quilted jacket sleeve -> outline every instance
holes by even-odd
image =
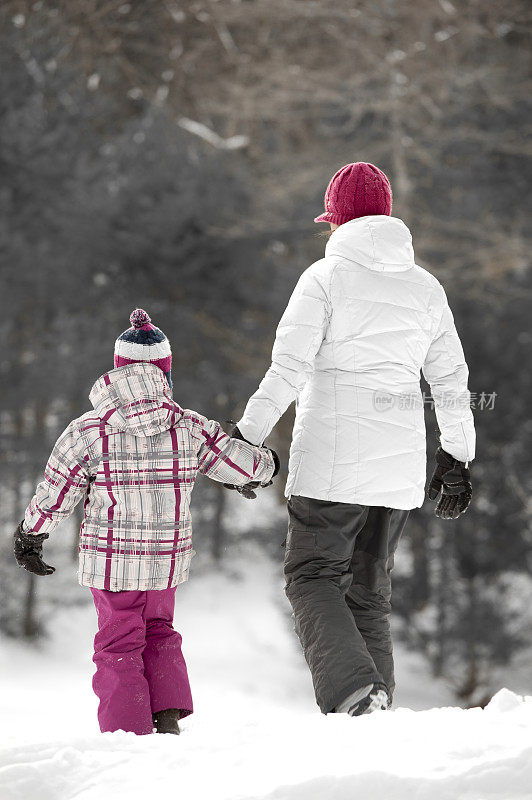
[[[431,388],[435,406],[436,415],[441,434],[440,439],[441,447],[456,459],[466,462],[472,460],[475,455],[475,431],[473,417],[470,405],[470,394],[468,390],[468,369],[459,337],[455,327],[453,316],[442,287],[440,287],[442,296],[443,306],[437,329],[427,353],[422,371]]]
[[[23,524],[24,531],[30,534],[49,533],[61,522],[70,516],[78,502],[85,496],[89,483],[89,473],[80,446],[80,439],[78,427],[75,420],[69,425],[56,442],[45,468],[44,479],[39,483],[26,511]]]
[[[275,467],[273,455],[267,448],[260,448],[243,441],[229,437],[223,430],[218,422],[205,419],[199,432],[198,469],[206,476],[217,481],[241,486],[256,480],[262,484],[268,484],[272,477]]]
[[[242,418],[237,425],[243,436],[249,441],[258,444],[263,442],[291,402],[295,400],[313,369],[314,360],[324,338],[330,314],[330,292],[320,266],[324,262],[318,262],[303,273],[296,286],[278,326],[272,354],[272,364],[255,393],[249,400]]]

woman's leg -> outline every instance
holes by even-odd
[[[143,655],[144,661],[144,671],[149,687],[152,714],[167,709],[177,709],[181,711],[180,718],[184,717],[192,713],[193,709],[191,692],[186,664],[181,649],[182,637],[172,626],[173,621],[176,587],[163,590],[150,590],[146,592],[147,598],[145,612],[146,636],[146,644]]]
[[[357,689],[382,680],[345,600],[345,594],[352,582],[351,563],[356,536],[363,526],[368,513],[368,507],[351,504],[329,502],[293,495],[288,502],[289,522],[285,561],[286,593],[294,610],[295,627],[311,672],[318,705],[323,713],[328,713]]]
[[[153,726],[148,685],[144,673],[143,651],[145,644],[145,626],[143,617],[146,592],[130,591],[113,592],[105,590],[91,589],[98,617],[98,630],[94,642],[94,660],[96,672],[93,678],[93,688],[99,699],[98,718],[101,732],[121,730],[142,734],[152,733]]]
[[[408,516],[409,511],[380,507],[371,507],[364,526],[357,536],[351,567],[353,579],[346,596],[347,603],[352,613],[358,629],[363,637],[369,652],[389,691],[390,703],[395,688],[393,650],[389,619],[391,608],[391,573],[393,566],[395,553]]]

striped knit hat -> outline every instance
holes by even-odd
[[[344,166],[333,176],[327,188],[325,196],[325,212],[314,219],[315,222],[328,222],[339,225],[356,218],[372,215],[390,215],[392,206],[392,192],[390,183],[385,173],[371,163],[361,162],[355,162]]]
[[[169,341],[163,332],[152,324],[149,316],[143,309],[137,308],[130,314],[130,320],[132,327],[124,331],[116,340],[114,351],[114,368],[137,362],[149,362],[159,367],[166,376],[169,386],[172,387],[171,373],[172,355]]]

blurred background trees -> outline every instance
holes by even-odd
[[[276,324],[300,272],[322,255],[324,243],[311,222],[322,207],[324,189],[333,172],[348,161],[368,159],[387,171],[394,189],[394,212],[412,227],[418,263],[435,273],[447,289],[471,368],[471,391],[497,394],[493,408],[476,409],[479,445],[474,467],[475,499],[471,512],[452,527],[435,519],[429,507],[413,513],[396,577],[394,600],[405,638],[429,657],[435,673],[448,676],[464,704],[483,701],[501,672],[526,654],[532,626],[530,351],[530,279],[526,199],[530,164],[525,127],[528,107],[527,3],[523,2],[450,1],[226,0],[115,2],[111,0],[14,1],[2,3],[0,65],[0,252],[1,306],[0,628],[11,635],[34,636],[44,616],[36,610],[36,590],[57,604],[67,584],[43,588],[13,566],[10,540],[57,435],[71,419],[87,409],[87,395],[95,378],[112,366],[112,346],[134,306],[144,306],[173,343],[175,396],[179,403],[222,421],[238,415],[267,368]],[[229,530],[226,492],[201,480],[194,500],[198,547],[222,560]],[[282,418],[271,439],[286,459],[293,412]],[[284,531],[275,517],[268,546],[278,559]],[[429,454],[436,448],[435,418],[428,412]]]

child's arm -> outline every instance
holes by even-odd
[[[25,513],[22,529],[26,535],[49,533],[61,522],[70,516],[78,502],[85,496],[89,483],[90,476],[84,455],[83,442],[76,420],[66,428],[57,441],[46,465],[44,478],[38,485]]]
[[[274,458],[271,451],[267,448],[254,446],[244,441],[229,437],[223,430],[218,422],[203,418],[205,422],[201,425],[200,436],[201,441],[198,452],[199,471],[210,478],[223,483],[230,483],[240,487],[251,482],[257,482],[263,485],[268,484],[273,476],[276,468]]]

